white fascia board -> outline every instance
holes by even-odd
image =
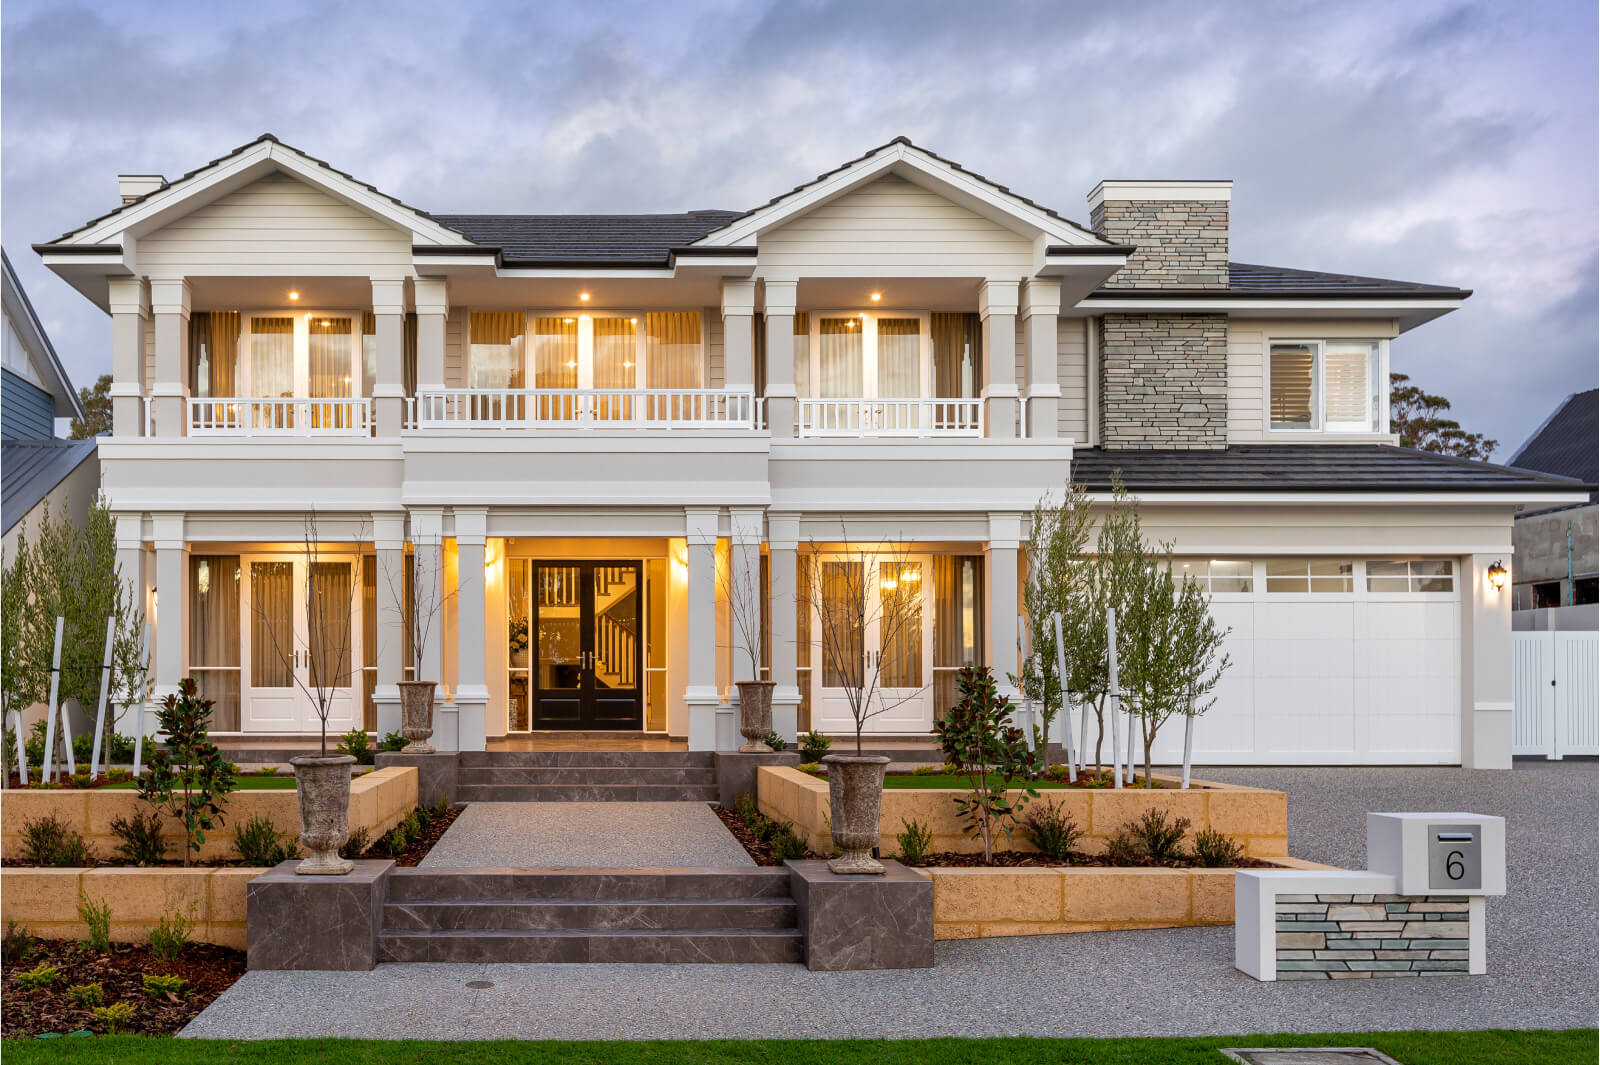
[[[1509,508],[1529,503],[1574,503],[1587,501],[1588,493],[1554,491],[1534,493],[1444,492],[1256,492],[1129,492],[1134,499],[1155,504],[1250,504],[1271,506],[1334,505],[1384,506],[1398,504],[1461,505],[1501,505]],[[1091,492],[1088,498],[1094,503],[1110,503],[1114,497],[1108,492]]]
[[[683,507],[700,505],[709,507],[732,506],[766,507],[772,501],[768,484],[763,481],[719,481],[712,487],[684,482],[607,481],[579,486],[563,481],[480,482],[465,481],[421,481],[408,479],[403,486],[402,501],[406,506],[473,506],[498,507],[525,504],[529,498],[538,498],[542,505],[592,508],[606,505]]]
[[[761,231],[777,226],[897,167],[914,183],[971,208],[981,205],[987,217],[997,213],[1024,227],[1030,236],[1042,232],[1054,243],[1092,246],[1103,243],[1099,238],[995,188],[932,157],[910,145],[895,142],[866,159],[859,160],[697,240],[696,246],[724,246],[750,244]]]

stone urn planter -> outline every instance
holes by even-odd
[[[353,862],[339,857],[339,850],[348,839],[351,768],[356,759],[350,755],[328,755],[324,756],[301,756],[289,760],[295,771],[301,828],[300,842],[310,853],[310,857],[301,861],[295,872],[304,875],[343,875],[353,870]]]
[[[435,753],[435,748],[426,742],[432,735],[434,700],[437,683],[433,681],[402,681],[397,684],[400,690],[402,715],[402,734],[409,742],[400,753],[417,754]]]
[[[878,842],[884,775],[890,759],[886,757],[834,754],[822,758],[828,774],[832,841],[844,851],[843,855],[828,861],[829,869],[836,874],[884,874],[884,868],[871,854]]]
[[[770,753],[771,749],[763,740],[772,732],[772,697],[776,682],[768,681],[748,680],[738,682],[740,713],[740,732],[747,742],[739,749],[739,753]]]

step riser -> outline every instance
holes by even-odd
[[[391,962],[570,963],[796,963],[804,961],[803,938],[796,932],[791,934],[662,936],[648,934],[596,936],[498,936],[494,935],[406,936],[380,935],[378,946],[378,961]]]
[[[574,766],[699,768],[714,768],[715,761],[712,752],[652,751],[602,751],[596,752],[574,751],[482,751],[459,753],[459,765],[463,770],[480,767],[551,767]]]
[[[789,898],[790,878],[787,869],[775,868],[771,871],[739,870],[725,873],[509,872],[456,872],[396,869],[388,879],[388,902],[478,900],[492,901],[589,900],[600,902],[659,899],[711,900]]]
[[[459,783],[471,786],[513,785],[655,786],[678,785],[715,786],[715,770],[706,768],[573,766],[569,767],[476,767],[460,772]]]
[[[627,931],[753,929],[792,929],[796,927],[796,908],[791,900],[758,903],[738,902],[676,904],[607,902],[599,903],[487,903],[473,904],[412,902],[388,904],[383,911],[384,931],[494,930],[596,930]]]
[[[717,802],[720,796],[716,786],[682,784],[664,785],[482,785],[462,784],[457,787],[456,798],[457,803],[472,802],[625,802],[644,801],[667,802]]]

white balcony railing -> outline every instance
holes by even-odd
[[[803,398],[797,401],[798,435],[805,437],[833,436],[842,437],[910,437],[943,436],[979,437],[984,435],[983,400],[978,398],[847,398],[817,399]]]
[[[373,430],[373,412],[371,398],[276,398],[225,397],[221,398],[187,398],[187,435],[335,437],[370,436]]]
[[[480,389],[419,390],[406,421],[420,429],[461,428],[525,429],[530,428],[756,428],[760,422],[760,403],[752,391],[709,389],[664,390]]]

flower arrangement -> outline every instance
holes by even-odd
[[[529,623],[526,617],[519,617],[511,619],[509,626],[509,649],[513,655],[524,652],[529,648]]]

